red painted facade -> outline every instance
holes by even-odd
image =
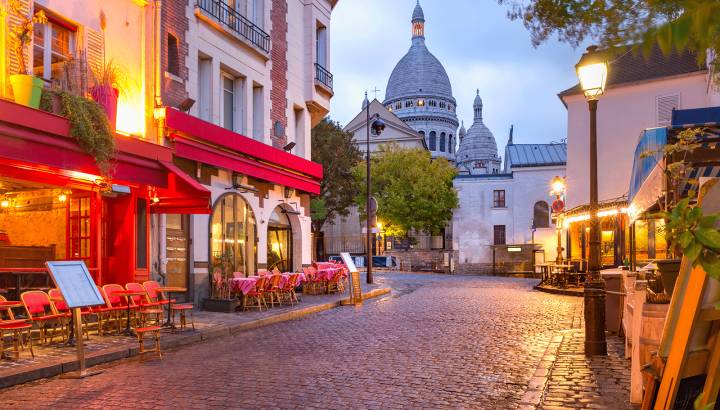
[[[150,276],[150,233],[149,214],[154,213],[209,213],[209,192],[172,165],[172,149],[131,137],[115,136],[118,150],[115,169],[111,182],[101,176],[93,158],[84,152],[69,134],[69,123],[65,118],[0,99],[0,176],[17,180],[38,183],[71,190],[72,194],[67,202],[68,211],[66,243],[68,259],[84,259],[95,274],[98,284],[131,282],[148,280]],[[82,233],[76,232],[77,218],[86,218],[91,229]],[[127,186],[130,190],[129,194],[114,193],[108,189],[111,184]],[[90,212],[79,211],[84,205]],[[75,207],[83,198],[88,201]],[[82,241],[87,241],[83,246],[77,245]]]

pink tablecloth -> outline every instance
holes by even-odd
[[[255,288],[257,282],[260,276],[251,276],[244,278],[234,278],[230,279],[230,286],[234,291],[238,291],[245,295]],[[281,276],[280,287],[284,287],[288,282],[292,273],[282,273]],[[307,279],[304,273],[299,273],[298,279],[296,285],[299,285],[307,280]],[[273,275],[268,275],[269,277]]]

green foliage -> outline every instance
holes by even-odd
[[[362,155],[353,140],[351,134],[343,132],[339,124],[325,118],[312,129],[312,160],[322,164],[324,173],[319,195],[311,200],[311,215],[313,231],[317,232],[321,230],[325,223],[333,220],[336,215],[347,216],[355,198],[359,191],[359,187],[352,175],[352,170],[355,166],[362,159]]]
[[[717,54],[720,49],[720,3],[716,0],[608,0],[604,1],[584,0],[498,0],[498,4],[510,6],[509,18],[521,20],[531,33],[532,43],[537,46],[555,35],[561,41],[577,46],[590,39],[604,47],[622,47],[632,44],[642,44],[646,53],[656,44],[666,55],[673,49],[694,51],[697,55],[699,64],[706,60],[706,50],[710,49]],[[720,66],[720,61],[713,61],[713,65]]]
[[[457,173],[456,169],[445,159],[432,160],[427,150],[402,148],[395,144],[382,146],[380,151],[372,155],[372,195],[378,200],[378,220],[382,222],[386,234],[390,236],[404,236],[411,230],[426,232],[432,234],[438,234],[452,217],[452,210],[458,206],[458,196],[453,186],[453,180]],[[366,198],[365,184],[361,183],[361,191],[356,200],[361,212],[365,214]],[[366,180],[366,170],[364,165],[360,165],[355,168],[354,173],[359,183]]]
[[[695,266],[700,265],[713,279],[720,280],[720,233],[716,227],[716,223],[720,220],[720,214],[704,215],[701,206],[690,206],[690,198],[684,198],[669,212],[663,212],[655,216],[666,219],[665,233],[667,241],[675,251],[682,251],[683,255]]]
[[[59,101],[59,106],[57,114],[65,117],[69,120],[71,125],[70,132],[83,150],[94,158],[102,176],[110,177],[113,169],[113,162],[116,152],[115,140],[105,112],[97,103],[89,99],[64,91],[43,90],[41,108],[49,113],[54,111],[53,100]]]

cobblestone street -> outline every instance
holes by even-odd
[[[55,378],[10,388],[0,393],[2,407],[33,408],[225,408],[400,408],[565,408],[570,407],[627,408],[627,364],[613,339],[610,357],[587,361],[582,354],[582,298],[544,294],[531,289],[535,280],[431,275],[380,274],[377,281],[393,287],[393,295],[366,302],[361,308],[345,307],[166,352],[164,360],[129,360],[106,367],[102,374],[81,380]]]

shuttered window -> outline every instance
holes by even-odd
[[[657,125],[661,127],[671,126],[672,114],[673,110],[679,108],[680,102],[680,94],[673,94],[671,95],[661,96],[657,97],[656,101],[657,113]]]

